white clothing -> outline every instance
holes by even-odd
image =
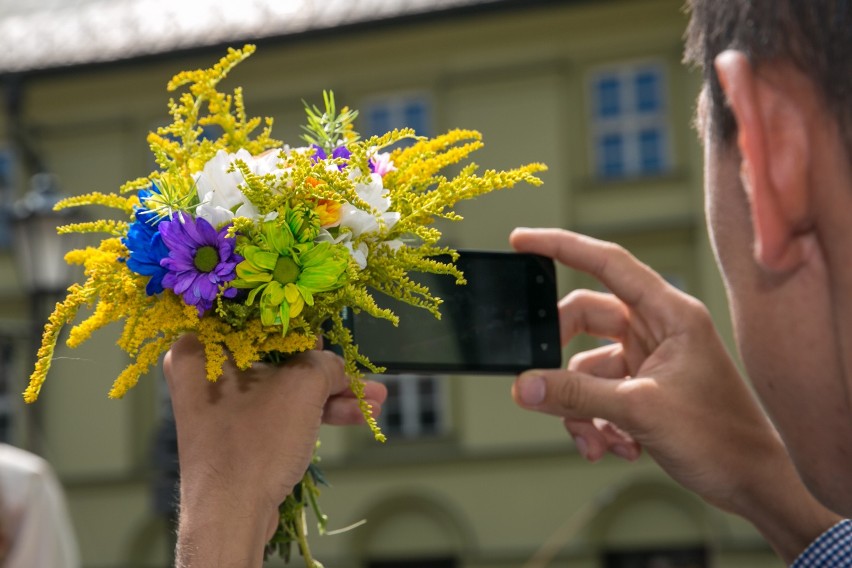
[[[46,461],[33,454],[6,444],[0,444],[0,529],[7,544],[6,556],[0,562],[3,568],[80,568],[80,557],[78,547],[66,505],[63,491],[52,469]]]

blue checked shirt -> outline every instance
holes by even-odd
[[[839,522],[824,533],[815,541],[796,559],[790,568],[843,568],[852,567],[852,520],[847,519]]]

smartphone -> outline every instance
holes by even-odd
[[[460,251],[458,264],[468,284],[457,285],[453,276],[416,273],[411,278],[427,285],[433,295],[442,299],[440,321],[427,311],[374,293],[379,306],[393,309],[400,319],[398,327],[385,320],[348,310],[346,318],[360,351],[376,364],[387,368],[388,374],[419,373],[514,374],[530,368],[557,368],[562,365],[557,305],[557,291],[554,264],[551,259],[537,255],[501,252]]]

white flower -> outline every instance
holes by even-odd
[[[370,175],[369,183],[360,182],[356,184],[355,190],[359,197],[377,211],[378,215],[373,214],[373,212],[362,210],[351,204],[345,202],[341,208],[341,217],[340,226],[351,230],[353,237],[358,237],[366,233],[378,232],[382,225],[388,230],[392,228],[400,218],[400,214],[396,212],[388,212],[391,202],[383,185],[381,176],[375,173]]]
[[[259,176],[263,176],[269,174],[273,174],[280,177],[284,171],[279,167],[279,163],[282,159],[281,155],[282,149],[276,148],[268,150],[246,162],[250,170],[255,174]],[[287,147],[282,151],[287,152]]]
[[[367,265],[368,246],[364,243],[360,243],[357,248],[354,248],[351,242],[348,241],[343,244],[345,245],[349,251],[352,257],[361,270],[365,269]]]
[[[255,160],[245,149],[241,149],[235,154],[229,154],[220,149],[213,158],[206,163],[202,171],[195,175],[197,190],[201,203],[196,210],[197,217],[203,218],[217,228],[231,221],[235,216],[239,216],[254,219],[259,216],[258,211],[238,187],[244,181],[242,174],[239,170],[227,172],[233,162],[238,159],[244,161],[250,167]]]
[[[341,230],[338,236],[334,237],[325,229],[321,229],[320,233],[317,238],[317,242],[326,241],[344,245],[349,251],[351,256],[362,270],[367,266],[367,257],[369,249],[366,243],[362,241],[356,247],[352,241],[359,237],[368,236],[372,233],[378,233],[383,224],[386,231],[392,228],[400,218],[400,214],[396,212],[388,212],[391,202],[383,185],[380,174],[371,174],[368,183],[356,182],[355,190],[359,197],[376,210],[378,214],[369,211],[365,211],[349,203],[344,203],[341,208],[340,225]],[[404,244],[398,240],[389,240],[384,243],[394,251]],[[359,171],[350,172],[350,179],[357,179],[360,175]]]

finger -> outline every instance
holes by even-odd
[[[641,454],[641,445],[637,442],[626,432],[622,430],[611,422],[601,419],[594,419],[593,423],[605,440],[608,451],[613,454],[629,461],[633,461],[639,458]]]
[[[519,229],[514,230],[510,237],[511,244],[517,251],[535,253],[550,257],[565,265],[587,273],[599,280],[620,299],[629,306],[647,315],[653,314],[671,302],[669,286],[660,276],[618,245],[560,229]]]
[[[169,390],[173,394],[179,390],[194,389],[201,388],[192,380],[177,380],[181,377],[200,378],[202,384],[206,383],[206,359],[203,346],[195,334],[188,333],[183,335],[174,342],[165,356],[163,364],[164,373]]]
[[[364,422],[364,418],[356,396],[350,388],[338,395],[330,398],[326,405],[323,420],[326,424],[341,425],[359,424]],[[364,400],[370,405],[374,417],[378,417],[381,413],[381,404],[387,399],[387,389],[384,384],[376,381],[364,381]]]
[[[386,399],[388,394],[387,388],[385,384],[377,381],[366,381],[364,393],[365,398],[378,401],[379,403],[383,403]]]
[[[563,422],[566,429],[574,439],[579,453],[590,462],[595,462],[602,458],[606,453],[610,453],[628,461],[634,461],[641,456],[641,446],[630,436],[607,421],[599,419],[589,420],[580,420],[565,418]]]
[[[378,402],[383,403],[387,397],[387,388],[385,384],[375,381],[363,381],[364,391],[364,398],[378,401]],[[355,393],[350,388],[338,394],[337,396],[347,398],[356,398]]]
[[[325,405],[323,416],[323,423],[337,426],[362,424],[365,422],[365,418],[357,399],[348,397],[339,396],[330,398]],[[367,398],[364,400],[370,406],[372,418],[378,418],[381,414],[382,407],[380,401]]]
[[[599,378],[587,374],[564,370],[532,370],[524,373],[518,377],[513,386],[512,393],[516,403],[525,408],[557,416],[579,419],[599,417],[618,422],[620,417],[625,416],[627,409],[619,390],[625,381]]]
[[[586,290],[575,290],[563,298],[559,303],[559,312],[560,330],[562,345],[566,344],[577,335],[584,334],[615,340],[622,340],[628,331],[630,323],[628,309],[617,297],[612,294]]]
[[[622,345],[617,343],[603,346],[575,354],[570,360],[567,367],[569,371],[578,372],[598,377],[619,379],[629,375],[629,371]]]
[[[587,460],[594,463],[603,457],[607,451],[607,442],[601,431],[600,433],[591,420],[579,420],[565,418],[563,421],[564,426],[574,440],[578,453]]]
[[[203,346],[194,334],[184,334],[177,339],[170,347],[165,359],[164,364],[170,372],[174,364],[174,358],[182,359],[187,356],[199,353],[203,353]]]
[[[327,382],[329,387],[328,396],[338,395],[349,390],[350,381],[345,372],[345,366],[342,358],[330,351],[316,350],[309,350],[288,359],[286,363],[277,369],[284,370],[290,368],[303,366],[312,368],[320,372]],[[281,377],[282,381],[287,378]]]

